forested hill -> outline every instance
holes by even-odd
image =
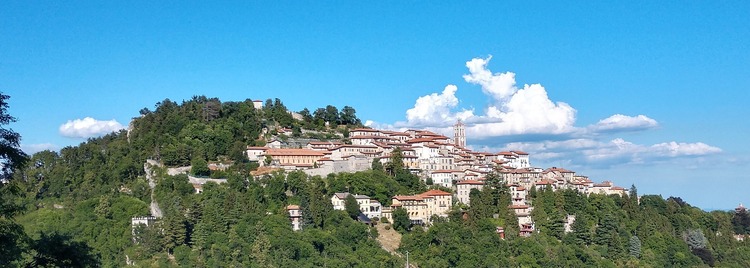
[[[227,102],[201,96],[179,103],[167,100],[157,103],[154,110],[143,108],[127,129],[54,152],[46,151],[31,155],[25,166],[14,170],[12,179],[0,186],[0,267],[91,266],[120,267],[130,264],[140,267],[403,267],[407,250],[412,263],[421,267],[698,267],[703,266],[750,267],[750,242],[738,241],[735,236],[750,233],[750,217],[745,210],[705,212],[675,197],[645,196],[638,198],[635,186],[631,191],[632,196],[582,195],[574,191],[533,190],[529,195],[535,208],[531,215],[540,231],[525,239],[513,233],[515,218],[508,206],[509,192],[502,182],[471,194],[471,207],[456,205],[447,220],[437,220],[427,229],[401,222],[381,223],[404,234],[398,252],[384,251],[376,239],[379,235],[377,230],[353,219],[346,211],[333,210],[330,198],[333,193],[347,191],[370,196],[386,205],[392,195],[411,194],[426,190],[426,185],[394,162],[386,169],[376,164],[368,171],[311,177],[301,172],[273,173],[254,178],[248,174],[258,166],[243,155],[247,146],[261,146],[272,137],[284,139],[346,139],[349,129],[362,126],[354,108],[330,106],[290,113],[280,100],[266,100],[258,110],[252,100]],[[194,174],[226,178],[227,184],[205,184],[202,194],[196,194],[186,175],[169,176],[167,167],[192,165]],[[131,229],[131,217],[149,215],[149,203],[157,201],[165,215],[150,226]],[[286,208],[290,203],[302,208],[302,231],[292,231]],[[152,190],[144,170],[145,162],[150,159],[165,165],[153,167],[155,186]],[[206,165],[215,162],[225,163],[231,167],[223,171],[208,171]],[[567,232],[563,221],[569,214],[577,218]],[[503,240],[495,232],[498,226],[505,226],[508,234]]]

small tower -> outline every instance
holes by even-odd
[[[289,214],[289,216],[292,226],[293,231],[297,231],[301,229],[301,224],[300,226],[301,220],[301,211],[299,206],[297,205],[290,205],[286,207],[286,208]]]
[[[454,144],[461,147],[465,147],[466,145],[466,141],[465,126],[459,119],[456,124],[454,126]]]

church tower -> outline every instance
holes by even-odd
[[[455,145],[463,147],[467,146],[466,145],[465,125],[459,120],[458,120],[456,124],[454,126],[454,141]]]

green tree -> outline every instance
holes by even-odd
[[[576,214],[576,219],[573,223],[571,227],[576,244],[581,245],[586,245],[590,244],[591,240],[591,226],[589,225],[588,218],[585,214]]]
[[[692,230],[687,230],[683,236],[683,237],[685,241],[688,245],[691,250],[696,249],[702,249],[707,247],[708,241],[701,230],[699,229],[690,229]]]
[[[8,129],[4,126],[17,121],[16,118],[10,115],[8,112],[9,105],[7,100],[11,97],[0,92],[0,159],[3,163],[0,168],[0,180],[9,180],[12,176],[13,171],[22,168],[28,160],[28,156],[20,149],[20,145],[21,135],[10,129]]]
[[[96,216],[103,219],[110,219],[112,215],[111,210],[111,204],[110,199],[108,195],[102,195],[99,199],[99,201],[95,209]]]
[[[185,244],[187,236],[186,229],[186,223],[182,216],[178,215],[171,214],[164,218],[163,232],[163,236],[165,248],[168,253],[172,253],[174,249],[178,246]]]
[[[206,176],[210,175],[210,170],[206,161],[206,160],[200,157],[195,157],[191,163],[191,171],[194,175],[199,176]]]
[[[381,162],[380,163],[380,158],[376,158],[378,157],[374,158],[371,165],[371,169],[374,170],[383,171],[384,169],[384,168]]]
[[[40,239],[34,241],[32,247],[31,260],[25,267],[95,267],[99,266],[99,260],[97,256],[93,254],[93,249],[84,243],[73,241],[70,236],[58,234],[49,234],[42,233]]]
[[[411,222],[408,215],[407,211],[403,208],[398,208],[393,210],[392,214],[393,220],[393,228],[400,232],[405,232],[411,229]]]
[[[640,239],[636,236],[631,236],[631,237],[629,241],[629,255],[635,258],[640,258],[641,252],[641,243]]]
[[[19,190],[15,184],[5,183],[11,179],[14,171],[23,168],[28,160],[28,156],[20,149],[19,143],[21,139],[21,135],[10,129],[6,129],[4,126],[17,120],[8,113],[9,103],[6,101],[11,97],[0,92],[0,161],[2,164],[0,168],[0,266],[8,265],[20,259],[22,254],[25,250],[25,246],[27,239],[22,227],[13,220],[13,216],[17,214],[21,208],[16,201],[17,195]]]
[[[349,216],[353,219],[357,219],[357,218],[361,212],[359,204],[358,204],[356,199],[353,194],[348,194],[344,201],[345,209],[345,210]]]

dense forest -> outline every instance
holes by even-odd
[[[276,172],[254,177],[249,174],[258,167],[244,156],[246,146],[263,146],[269,137],[292,138],[345,139],[349,129],[362,126],[354,108],[329,106],[291,113],[279,99],[268,100],[257,110],[252,101],[230,102],[199,96],[178,104],[167,99],[156,104],[154,110],[143,108],[127,129],[56,151],[42,151],[29,156],[17,149],[21,134],[2,128],[3,182],[0,186],[0,267],[120,267],[125,265],[167,267],[404,267],[407,251],[412,264],[421,267],[694,267],[699,266],[750,267],[750,242],[737,241],[734,234],[750,234],[750,218],[746,211],[703,211],[676,197],[648,195],[637,198],[637,189],[632,187],[630,196],[582,195],[574,191],[532,190],[533,216],[538,232],[527,238],[519,237],[517,222],[510,208],[509,192],[497,176],[488,176],[488,187],[471,193],[471,207],[456,205],[447,219],[437,218],[430,226],[413,226],[396,210],[393,223],[378,222],[403,234],[398,252],[388,252],[377,243],[378,229],[355,220],[354,213],[334,210],[329,198],[334,192],[348,192],[367,195],[388,206],[392,195],[418,193],[430,187],[404,169],[395,153],[387,167],[373,161],[372,170],[311,177],[302,172]],[[167,175],[167,167],[193,165],[192,173],[227,179],[227,184],[206,183],[201,194],[196,194],[186,175]],[[131,228],[131,217],[148,215],[150,202],[157,201],[165,215],[153,225]],[[285,207],[294,203],[302,208],[302,231],[293,231]],[[149,159],[163,163],[165,167],[154,167],[156,186],[151,190],[143,166]],[[7,95],[0,95],[0,126],[15,121],[8,111]],[[214,162],[231,163],[229,170],[213,171],[201,167]],[[565,232],[564,219],[569,215],[576,215],[569,232]],[[496,232],[498,225],[506,229],[504,240]],[[289,135],[276,133],[282,129],[292,130]]]

